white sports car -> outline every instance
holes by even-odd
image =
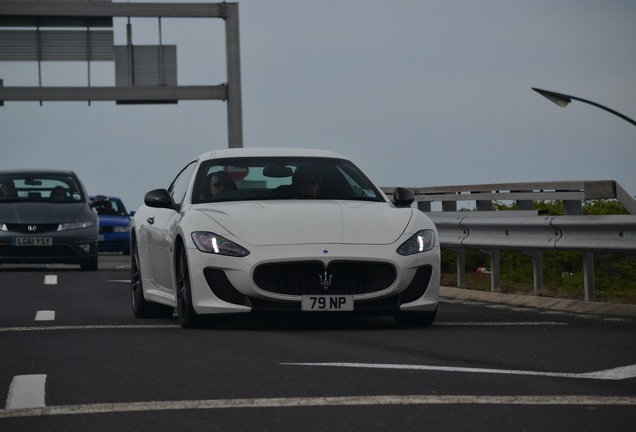
[[[144,203],[135,214],[131,233],[132,287],[132,308],[135,316],[141,318],[171,317],[176,307],[181,327],[196,327],[201,321],[214,322],[230,314],[266,312],[275,313],[392,315],[400,325],[430,325],[436,317],[439,292],[440,246],[435,226],[425,214],[411,207],[415,197],[409,189],[396,188],[391,200],[349,160],[333,152],[302,149],[253,149],[239,148],[203,153],[180,171],[168,189],[157,189],[146,193]]]

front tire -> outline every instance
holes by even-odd
[[[179,322],[182,328],[197,328],[200,324],[200,320],[192,305],[192,293],[187,258],[187,254],[184,248],[181,248],[179,252],[177,267],[177,282],[178,312]]]
[[[133,313],[136,318],[171,318],[174,312],[174,308],[164,305],[148,302],[144,297],[141,272],[139,256],[136,245],[134,245],[131,260],[131,302]]]

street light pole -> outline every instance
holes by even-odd
[[[576,100],[582,102],[595,106],[611,113],[623,119],[636,126],[636,121],[624,115],[609,108],[594,102],[580,98],[550,91],[534,88],[531,89],[535,91],[561,107],[566,107],[572,100]]]

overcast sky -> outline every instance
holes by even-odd
[[[304,147],[334,150],[352,159],[380,186],[432,186],[562,180],[616,180],[632,195],[636,195],[636,127],[614,115],[578,101],[563,110],[531,90],[532,86],[592,100],[636,120],[636,1],[626,0],[340,0],[335,2],[288,0],[239,0],[244,147]],[[113,102],[20,102],[7,102],[0,109],[0,169],[27,168],[62,168],[76,171],[91,194],[119,195],[131,210],[138,208],[146,191],[166,186],[185,164],[204,151],[228,147],[226,102],[219,101],[188,101],[173,105],[118,106]],[[162,44],[177,44],[179,85],[216,85],[226,82],[224,24],[220,19],[162,19]],[[87,65],[82,63],[42,64],[42,86],[88,85]],[[6,86],[38,86],[38,67],[36,62],[0,62],[0,77]],[[159,44],[157,19],[132,19],[133,44]],[[114,85],[114,62],[91,63],[91,85]],[[126,44],[125,20],[115,22],[115,43]]]

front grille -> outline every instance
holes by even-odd
[[[254,275],[254,282],[261,289],[268,292],[290,295],[304,295],[327,294],[350,295],[362,294],[380,291],[388,288],[394,283],[396,275],[395,269],[391,264],[371,262],[334,261],[325,269],[321,262],[301,262],[265,264],[256,268]]]
[[[59,224],[6,224],[7,228],[9,232],[16,232],[35,235],[36,234],[57,231]]]

